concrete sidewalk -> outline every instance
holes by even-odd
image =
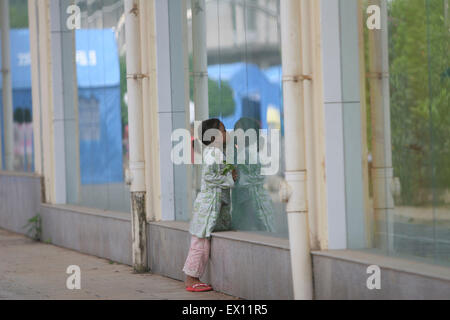
[[[236,298],[215,292],[197,293],[186,292],[182,282],[153,274],[133,274],[132,267],[111,262],[107,260],[83,254],[70,250],[39,242],[35,242],[21,235],[0,229],[0,299],[156,299],[221,300],[236,299]],[[78,265],[81,270],[81,290],[70,290],[66,288],[66,281],[69,276],[66,272],[68,265]]]

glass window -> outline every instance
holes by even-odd
[[[125,170],[128,166],[128,124],[126,91],[125,41],[124,34],[124,5],[122,0],[79,0],[75,3],[81,8],[81,29],[75,31],[76,45],[76,55],[78,90],[78,108],[80,184],[78,201],[73,204],[108,210],[126,212],[130,211],[129,189],[124,180]]]
[[[34,171],[33,133],[32,116],[31,75],[31,61],[29,41],[28,18],[28,6],[26,0],[19,0],[17,1],[9,1],[10,27],[10,44],[11,66],[12,88],[13,118],[13,171],[21,171],[30,172]],[[0,108],[1,150],[3,169],[5,169],[5,147],[2,89],[2,79],[0,79]]]
[[[277,141],[270,139],[270,130],[266,140],[264,146],[260,144],[254,149],[247,144],[245,148],[248,162],[237,165],[239,178],[232,190],[232,229],[266,233],[272,235],[287,237],[287,219],[284,206],[278,199],[278,185],[284,174],[283,118],[280,34],[279,21],[279,0],[254,0],[236,1],[212,0],[206,2],[207,43],[209,118],[219,118],[230,133],[239,128],[245,130],[252,129],[279,130],[281,136]],[[277,162],[275,171],[266,176],[259,163],[255,165],[248,163],[249,154],[253,149],[259,154],[268,151],[274,151],[277,144],[279,148],[279,158],[272,160]],[[192,57],[192,24],[189,4],[188,11],[190,62],[190,81],[191,121],[193,121],[194,100],[193,96],[194,84]],[[234,147],[234,142],[228,143],[227,148]]]
[[[393,178],[390,187],[394,201],[394,209],[381,216],[375,216],[374,235],[374,246],[386,254],[410,257],[417,259],[450,265],[450,122],[449,105],[450,91],[449,37],[450,27],[448,1],[418,0],[388,0],[388,13],[389,35],[388,45],[389,63],[391,150],[387,156],[392,156]],[[368,139],[369,153],[372,149],[371,142],[377,133],[371,127],[369,89],[367,89],[368,123]]]

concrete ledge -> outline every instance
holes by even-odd
[[[41,207],[48,208],[52,208],[61,210],[63,212],[69,211],[78,213],[78,214],[95,216],[99,217],[103,217],[111,219],[115,219],[130,222],[131,220],[131,214],[127,213],[112,211],[102,210],[94,208],[83,207],[71,205],[58,205],[41,203]]]
[[[53,244],[117,262],[129,265],[132,265],[131,252],[131,221],[130,214],[105,211],[81,207],[61,205],[54,205],[42,204],[41,209],[43,236],[43,241],[49,241]]]
[[[41,178],[41,176],[35,173],[31,172],[26,172],[10,171],[6,171],[0,170],[0,176],[9,177],[15,177],[34,178]]]
[[[320,300],[327,299],[369,299],[412,299],[416,300],[429,299],[450,299],[450,268],[443,267],[399,258],[385,256],[362,251],[344,250],[313,251],[313,261],[315,292],[315,298]],[[381,272],[381,290],[369,290],[366,285],[367,278],[371,275],[366,273],[368,265],[379,265]]]
[[[291,275],[290,254],[287,239],[273,238],[269,236],[236,231],[213,233],[211,241],[211,254],[208,269],[202,280],[212,284],[215,290],[246,299],[293,299]],[[184,280],[184,274],[182,270],[190,245],[190,235],[188,231],[188,222],[151,222],[148,229],[149,253],[149,266],[153,272],[180,280]]]
[[[0,227],[18,233],[23,234],[27,233],[24,227],[28,222],[29,219],[37,215],[39,211],[41,200],[41,178],[39,175],[26,173],[0,171]]]

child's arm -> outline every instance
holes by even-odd
[[[205,171],[204,172],[203,178],[204,180],[207,184],[217,186],[223,188],[231,188],[234,184],[234,180],[232,174],[232,172],[228,172],[227,174],[223,175],[220,169],[220,166],[216,164],[211,164],[213,165],[208,165]]]
[[[224,188],[231,188],[234,184],[234,182],[231,171],[224,174],[220,164],[223,160],[223,155],[220,149],[212,148],[207,148],[204,153],[204,166],[202,178],[206,185],[214,186]]]

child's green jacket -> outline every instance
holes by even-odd
[[[210,237],[213,231],[221,231],[228,230],[231,225],[231,208],[230,189],[234,184],[231,172],[229,172],[225,175],[221,174],[226,165],[222,164],[223,154],[221,150],[215,147],[207,147],[203,152],[201,191],[198,194],[193,207],[193,214],[191,219],[189,232],[193,235],[199,238],[205,238]]]

